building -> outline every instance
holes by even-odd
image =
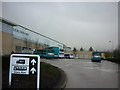
[[[0,48],[1,46],[0,51],[0,55],[4,55],[11,54],[12,50],[13,51],[17,53],[20,53],[24,50],[28,50],[39,49],[49,46],[58,46],[62,48],[65,46],[66,46],[66,45],[62,43],[51,38],[36,32],[22,26],[14,23],[5,19],[1,18],[3,19],[0,19],[0,23],[2,26],[2,28],[0,30],[0,35],[2,35],[2,37],[0,37],[0,41],[2,41],[2,45],[1,43]]]
[[[92,57],[92,52],[88,51],[77,51],[76,53],[76,57],[82,59],[91,59]]]

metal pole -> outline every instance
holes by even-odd
[[[114,49],[113,44],[113,41],[108,41],[112,44],[111,51],[111,53]]]

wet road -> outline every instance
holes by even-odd
[[[46,60],[44,61],[60,68],[66,72],[68,78],[68,82],[67,83],[66,88],[118,88],[118,65],[114,63],[107,61],[103,61],[102,59],[101,63],[97,62],[92,62],[89,60],[72,59],[60,59],[56,60]]]

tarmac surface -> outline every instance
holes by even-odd
[[[54,59],[52,60],[48,59],[46,60],[46,59],[41,61],[48,63],[49,63],[62,69],[67,74],[67,78],[68,80],[66,86],[66,88],[118,88],[118,74],[120,71],[118,69],[118,64],[107,61],[102,60],[100,64],[100,62],[91,62],[91,60],[75,59]]]

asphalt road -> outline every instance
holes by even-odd
[[[107,61],[102,60],[101,63],[97,62],[91,62],[91,60],[74,59],[58,59],[54,60],[55,59],[51,60],[44,60],[44,62],[46,62],[58,67],[65,71],[67,75],[68,79],[67,83],[66,88],[118,88],[118,65],[114,63]]]

